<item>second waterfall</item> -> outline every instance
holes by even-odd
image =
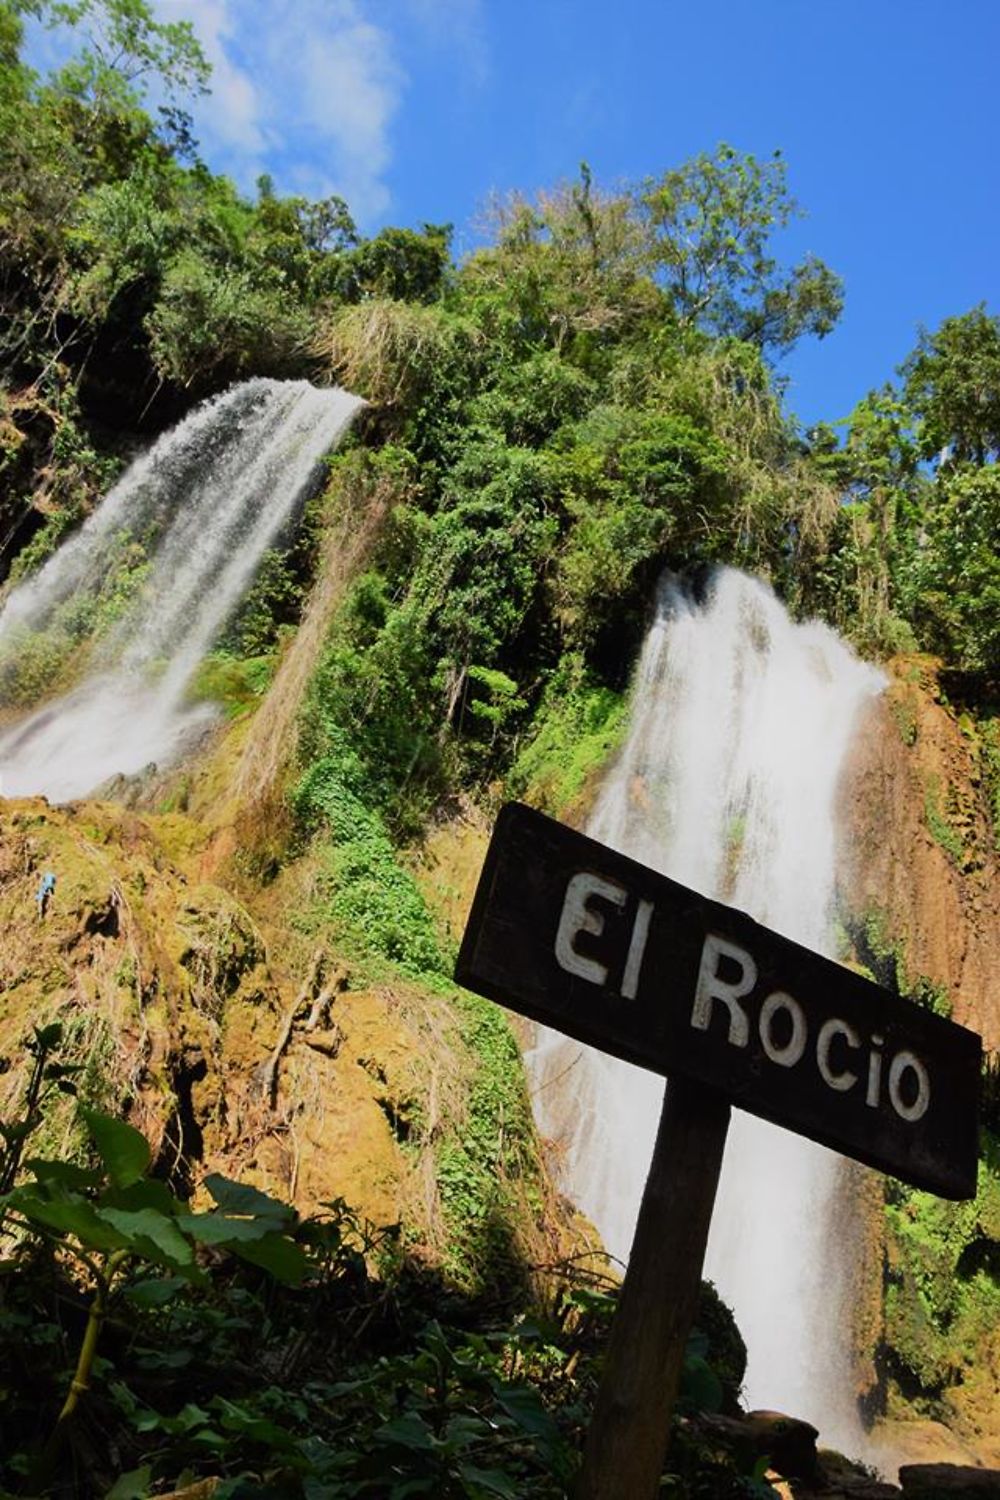
[[[201,405],[132,464],[97,509],[36,575],[12,590],[0,610],[0,795],[23,796],[41,793],[60,801],[84,795],[114,774],[135,775],[152,763],[162,767],[182,755],[192,733],[214,717],[214,709],[190,704],[187,693],[192,674],[250,587],[265,552],[296,514],[321,473],[321,459],[336,445],[363,402],[341,389],[317,389],[307,382],[252,379]],[[76,682],[25,714],[17,677],[34,660],[42,662],[48,685],[77,657]]]
[[[765,585],[732,571],[721,571],[701,604],[677,582],[664,583],[636,675],[628,737],[587,825],[591,836],[706,894],[746,910],[759,921],[828,956],[832,954],[836,789],[861,704],[881,690],[882,679],[824,625],[796,625]],[[751,1407],[773,1407],[814,1422],[829,1440],[857,1446],[847,1354],[844,1260],[833,1213],[840,1158],[799,1137],[735,1112],[705,1269],[732,1307],[749,1349],[745,1395]],[[565,1188],[596,1224],[611,1254],[626,1260],[663,1096],[663,1079],[543,1030],[529,1059],[539,1126],[565,1148]]]

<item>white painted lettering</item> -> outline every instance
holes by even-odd
[[[879,1104],[881,1085],[882,1063],[882,1054],[878,1049],[884,1044],[884,1038],[877,1034],[872,1037],[872,1051],[869,1058],[868,1079],[866,1097],[866,1105],[873,1108],[877,1108]]]
[[[771,1061],[785,1067],[791,1067],[799,1062],[805,1049],[807,1038],[807,1029],[805,1015],[799,1002],[784,992],[773,992],[763,1003],[759,1018],[759,1028],[761,1043],[766,1054]],[[779,1012],[783,1012],[790,1018],[791,1030],[789,1038],[784,1044],[777,1044],[773,1034],[773,1023]]]
[[[650,921],[654,909],[653,903],[645,899],[640,899],[638,906],[622,982],[621,993],[627,999],[635,999],[647,940]]]
[[[606,982],[608,971],[607,965],[576,953],[574,939],[582,932],[600,936],[604,929],[604,915],[590,909],[587,903],[592,896],[599,896],[621,910],[627,902],[627,891],[620,886],[589,872],[581,872],[572,877],[567,887],[555,943],[555,956],[562,969],[594,984],[602,985]]]
[[[894,1057],[890,1066],[888,1087],[890,1101],[895,1112],[906,1122],[916,1122],[926,1113],[930,1100],[930,1081],[924,1064],[912,1052],[903,1050]],[[917,1082],[916,1096],[909,1105],[904,1102],[901,1087],[903,1076],[911,1071]]]
[[[704,942],[690,1024],[697,1029],[709,1030],[713,1003],[720,1000],[729,1010],[729,1029],[728,1040],[733,1046],[746,1047],[749,1041],[749,1023],[747,1015],[738,1001],[753,989],[757,979],[757,966],[750,953],[717,934],[707,933]],[[733,982],[724,981],[718,974],[719,962],[724,957],[739,966],[739,977]]]
[[[846,1069],[835,1071],[831,1064],[830,1053],[834,1037],[843,1036],[848,1047],[855,1050],[861,1046],[860,1039],[855,1029],[846,1022],[837,1018],[832,1018],[823,1023],[818,1034],[816,1056],[819,1073],[828,1087],[837,1091],[845,1091],[853,1087],[858,1080],[858,1075]]]

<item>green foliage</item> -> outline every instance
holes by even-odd
[[[547,349],[530,354],[523,362],[501,369],[496,382],[470,402],[468,416],[473,425],[482,425],[502,435],[504,441],[512,446],[539,447],[566,424],[582,416],[598,394],[595,382],[585,372]]]
[[[273,677],[275,659],[271,656],[236,657],[221,651],[216,651],[205,657],[199,665],[186,691],[190,700],[215,702],[221,704],[227,717],[236,718],[259,704]]]
[[[63,1027],[57,1022],[33,1029],[33,1035],[25,1044],[25,1049],[32,1061],[21,1113],[18,1118],[0,1122],[0,1199],[11,1191],[16,1181],[26,1143],[42,1122],[45,1107],[55,1093],[76,1094],[74,1075],[80,1071],[77,1065],[52,1061],[53,1055],[60,1050],[63,1040]],[[0,1205],[0,1230],[7,1211]]]
[[[612,615],[636,602],[637,591],[644,601],[656,572],[668,561],[684,559],[689,565],[725,554],[734,541],[727,519],[727,465],[725,449],[712,435],[686,417],[604,409],[583,426],[579,443],[562,463],[553,464],[554,477],[564,488],[566,506],[574,524],[559,560],[556,589],[559,612],[571,637],[585,642]]]
[[[33,8],[51,25],[69,25],[85,38],[85,46],[59,73],[55,87],[86,103],[97,113],[125,112],[136,107],[148,81],[154,77],[169,95],[204,92],[210,70],[189,22],[158,22],[147,0],[39,0]]]
[[[897,995],[947,1018],[951,1015],[951,1001],[946,987],[935,983],[926,976],[912,973],[908,965],[905,940],[892,934],[884,913],[872,906],[861,918],[848,922],[848,935],[858,960],[875,981]]]
[[[712,331],[764,347],[787,349],[806,332],[822,337],[834,327],[842,307],[842,283],[819,259],[810,256],[789,272],[781,273],[767,246],[773,232],[786,226],[799,210],[786,189],[786,167],[779,151],[765,162],[721,144],[713,155],[703,154],[643,185],[641,203],[648,236],[645,252],[654,275],[663,282],[680,321],[709,327]]]
[[[956,1205],[899,1184],[892,1184],[886,1209],[889,1238],[888,1280],[886,1292],[886,1337],[896,1381],[904,1394],[930,1415],[948,1415],[942,1400],[969,1382],[1000,1317],[1000,1179],[995,1141],[987,1137],[976,1199]]]
[[[34,1158],[24,1163],[35,1179],[10,1190],[4,1201],[9,1221],[52,1239],[81,1262],[106,1295],[131,1261],[154,1265],[197,1285],[204,1279],[195,1261],[194,1245],[221,1246],[293,1284],[301,1280],[306,1266],[300,1251],[283,1237],[294,1215],[282,1204],[216,1176],[204,1182],[218,1205],[212,1212],[191,1214],[162,1183],[148,1177],[151,1161],[150,1147],[141,1133],[123,1121],[81,1106],[80,1115],[98,1159],[98,1167],[89,1170],[64,1161]]]
[[[983,780],[991,816],[995,849],[1000,850],[1000,716],[991,716],[980,722],[980,754]]]
[[[303,601],[304,591],[301,575],[304,565],[291,549],[268,548],[262,555],[253,584],[240,603],[236,616],[225,632],[225,640],[243,658],[261,657],[274,648],[282,626],[297,624]]]
[[[4,1277],[28,1273],[39,1243],[74,1263],[88,1294],[87,1316],[65,1397],[43,1446],[33,1455],[19,1454],[33,1494],[48,1488],[77,1415],[99,1370],[97,1351],[105,1321],[129,1284],[161,1289],[168,1300],[181,1285],[206,1286],[209,1280],[195,1257],[198,1245],[227,1250],[292,1286],[301,1283],[308,1264],[302,1249],[287,1236],[295,1217],[290,1209],[260,1193],[210,1175],[204,1183],[218,1207],[206,1213],[191,1213],[163,1183],[150,1177],[151,1151],[145,1137],[126,1122],[81,1106],[79,1112],[97,1164],[88,1168],[63,1159],[32,1158],[22,1164],[30,1179],[12,1187],[5,1181],[0,1210],[14,1254],[3,1263]],[[5,1144],[21,1144],[36,1120],[42,1096],[37,1082],[52,1077],[53,1064],[44,1064],[45,1051],[59,1042],[58,1026],[35,1034],[36,1065],[29,1086],[29,1107],[23,1121],[4,1127]],[[161,1273],[159,1283],[147,1280],[150,1270]],[[3,1175],[13,1179],[18,1161]],[[65,1083],[65,1068],[53,1082]]]
[[[870,392],[854,409],[845,423],[847,439],[841,448],[832,429],[820,426],[810,434],[813,461],[824,477],[841,492],[844,502],[833,518],[812,575],[804,582],[809,607],[819,609],[863,651],[876,655],[914,649],[915,641],[907,617],[912,614],[913,573],[921,552],[920,520],[922,485],[918,472],[916,447],[909,429],[910,413],[890,385],[881,390]]]
[[[27,1162],[31,1177],[4,1198],[20,1228],[10,1257],[0,1265],[0,1401],[11,1440],[0,1457],[0,1480],[8,1493],[63,1493],[68,1482],[85,1492],[130,1497],[189,1484],[206,1474],[221,1480],[218,1494],[402,1498],[408,1496],[557,1500],[571,1488],[615,1298],[576,1272],[545,1311],[496,1322],[447,1284],[402,1259],[394,1231],[376,1231],[337,1199],[300,1224],[290,1208],[251,1186],[209,1174],[203,1182],[216,1207],[194,1213],[148,1172],[150,1153],[143,1136],[121,1120],[84,1110],[93,1166],[54,1158]],[[464,1244],[491,1222],[477,1199],[459,1200],[469,1173],[478,1174],[496,1204],[519,1164],[503,1133],[528,1127],[528,1102],[510,1091],[516,1049],[499,1011],[469,997],[459,1005],[483,1075],[473,1095],[464,1172],[456,1172],[452,1211],[474,1216]],[[683,1400],[688,1414],[735,1398],[746,1357],[730,1315],[707,1285],[684,1363]],[[691,1439],[690,1417],[676,1431],[671,1466],[687,1495],[702,1496],[706,1457]],[[752,1493],[736,1465],[715,1447],[709,1466],[715,1500]],[[522,1268],[507,1246],[507,1259],[492,1261],[495,1299],[509,1307]],[[53,1302],[78,1303],[82,1293],[90,1302],[77,1353]],[[51,1027],[34,1038],[41,1063],[60,1038]],[[433,1314],[444,1305],[462,1324],[444,1327]],[[488,1120],[497,1102],[511,1114]]]
[[[916,349],[902,366],[907,399],[918,420],[917,434],[922,457],[929,458],[946,455],[952,462],[980,466],[1000,455],[1000,319],[987,314],[984,303],[962,316],[947,318],[933,334],[923,329]]]
[[[321,828],[330,841],[319,904],[308,920],[330,923],[341,948],[363,960],[383,959],[412,976],[445,976],[449,966],[439,947],[432,920],[415,882],[399,863],[381,815],[366,800],[370,793],[360,759],[343,745],[338,752],[315,759],[293,793],[296,812],[307,826]]]
[[[594,371],[605,367],[608,347],[666,309],[663,296],[644,274],[640,261],[641,233],[629,190],[605,194],[594,185],[589,168],[583,164],[579,181],[538,195],[534,203],[519,195],[493,205],[495,244],[472,254],[460,269],[456,284],[457,300],[484,329],[492,345],[517,362],[539,349],[552,348],[560,357],[570,352]]]
[[[627,720],[624,696],[589,679],[581,654],[567,656],[548,686],[533,723],[529,739],[509,772],[506,787],[511,796],[526,797],[556,815],[571,805],[599,769],[607,763],[624,732]]]
[[[718,1382],[719,1392],[717,1401],[711,1404],[704,1401],[695,1403],[697,1410],[721,1410],[735,1416],[740,1410],[739,1402],[747,1365],[746,1346],[730,1310],[720,1297],[713,1283],[702,1282],[695,1322],[698,1354]]]
[[[116,536],[106,559],[106,568],[91,594],[81,589],[56,606],[42,628],[35,629],[27,625],[16,625],[7,633],[0,649],[0,699],[15,706],[27,707],[71,683],[80,674],[91,649],[116,626],[149,573],[149,564],[145,547],[124,529]]]
[[[955,863],[961,866],[965,853],[964,846],[961,836],[948,818],[947,811],[942,801],[943,794],[939,778],[931,773],[926,779],[924,795],[924,815],[926,824],[933,838]]]
[[[1000,680],[1000,556],[995,541],[1000,532],[1000,471],[994,463],[981,468],[939,475],[926,521],[928,543],[915,569],[914,608],[925,621],[930,643],[946,652],[955,665],[990,682]]]
[[[411,303],[431,302],[440,296],[449,262],[451,225],[424,225],[421,232],[397,228],[383,229],[373,238],[351,249],[339,259],[329,279],[329,289],[348,302],[360,302],[371,298]]]
[[[898,730],[902,743],[909,748],[916,744],[919,730],[917,714],[911,699],[898,693],[889,698],[889,707]]]
[[[437,1185],[447,1232],[445,1266],[453,1279],[462,1289],[506,1303],[525,1294],[524,1269],[509,1236],[514,1207],[527,1188],[534,1168],[533,1126],[518,1046],[502,1009],[474,995],[461,993],[455,1002],[462,1037],[477,1062],[468,1084],[462,1128],[444,1138],[437,1153]]]
[[[178,256],[165,273],[159,300],[147,319],[151,354],[158,373],[182,386],[204,390],[255,373],[280,375],[300,372],[301,351],[311,327],[307,312],[288,294],[279,279],[259,278],[252,267],[219,266],[193,249]]]

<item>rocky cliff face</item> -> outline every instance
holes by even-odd
[[[342,962],[330,935],[303,920],[316,871],[307,857],[291,862],[268,890],[244,881],[226,890],[213,830],[188,815],[132,811],[106,801],[54,807],[39,798],[0,804],[0,1120],[15,1117],[23,1089],[31,1027],[57,1020],[64,1026],[64,1060],[81,1064],[80,1092],[88,1104],[124,1115],[151,1140],[156,1171],[184,1196],[211,1170],[263,1187],[308,1213],[336,1198],[374,1226],[402,1224],[407,1251],[428,1267],[440,1267],[466,1293],[516,1292],[529,1264],[546,1264],[582,1248],[588,1231],[544,1184],[512,1038],[498,1010],[397,978],[378,983]],[[72,1152],[76,1129],[72,1100],[52,1108],[32,1144],[35,1154]],[[48,871],[56,884],[42,916],[35,897]],[[491,1202],[461,1206],[484,1188],[481,1177],[492,1185]],[[502,1120],[497,1141],[487,1138],[494,1114]]]
[[[982,749],[972,720],[949,709],[941,694],[934,664],[926,659],[895,661],[887,694],[872,703],[858,735],[845,786],[845,839],[841,862],[843,905],[858,925],[868,924],[870,956],[884,962],[892,949],[903,988],[914,987],[921,978],[944,991],[953,1019],[980,1032],[987,1050],[1000,1050],[1000,884],[1000,860],[984,787]]]
[[[977,1031],[991,1053],[1000,1048],[1000,895],[996,832],[990,818],[985,747],[974,719],[953,710],[942,693],[934,663],[923,658],[892,662],[890,686],[862,723],[844,785],[845,835],[841,861],[841,907],[856,956],[881,981]],[[919,1456],[950,1457],[956,1440],[966,1444],[965,1452],[994,1463],[1000,1453],[1000,1190],[995,1143],[985,1137],[977,1200],[953,1205],[866,1173],[855,1187],[859,1295],[855,1313],[860,1384],[870,1415],[890,1419],[882,1433],[896,1453],[918,1453],[917,1436],[926,1446]]]

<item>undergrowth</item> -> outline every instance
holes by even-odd
[[[514,1317],[492,1318],[452,1278],[406,1257],[396,1227],[378,1230],[337,1199],[307,1219],[260,1191],[211,1175],[204,1180],[216,1207],[194,1212],[151,1173],[150,1148],[136,1129],[109,1116],[82,1111],[89,1147],[75,1160],[26,1156],[53,1093],[75,1091],[76,1067],[52,1060],[63,1039],[56,1025],[34,1035],[35,1063],[20,1113],[1,1125],[0,1212],[7,1220],[0,1272],[0,1409],[8,1439],[0,1456],[0,1484],[6,1494],[136,1500],[210,1479],[216,1500],[250,1496],[310,1500],[560,1500],[572,1487],[615,1299],[613,1284],[568,1265],[545,1304]],[[675,1495],[729,1500],[771,1492],[713,1441],[703,1441],[692,1417],[699,1409],[734,1409],[746,1355],[729,1314],[708,1285],[688,1348],[667,1481]],[[496,1092],[507,1054],[478,1006],[462,1007],[482,1051],[494,1050],[497,1071],[487,1092]],[[472,1109],[473,1151],[490,1157],[503,1148]]]
[[[526,1212],[538,1212],[541,1205],[532,1117],[519,1050],[505,1015],[497,1006],[474,995],[461,992],[454,1001],[462,1037],[476,1065],[468,1084],[465,1113],[460,1127],[444,1137],[437,1151],[436,1178],[446,1229],[445,1267],[457,1284],[470,1292],[517,1297],[527,1293],[526,1275],[510,1227]]]
[[[927,1415],[953,1422],[957,1413],[970,1425],[989,1416],[990,1389],[976,1390],[1000,1349],[1000,1142],[987,1132],[979,1172],[978,1194],[974,1200],[956,1204],[895,1182],[888,1184],[886,1212],[888,1232],[885,1310],[885,1358],[890,1370],[889,1414],[900,1397]]]
[[[508,774],[506,785],[511,796],[526,796],[555,814],[565,811],[581,795],[589,780],[604,768],[627,728],[627,702],[623,695],[588,679],[581,656],[570,655],[552,679],[534,721],[536,727]]]
[[[994,846],[1000,853],[1000,715],[984,719],[980,724],[980,740],[982,775],[990,812]]]
[[[891,935],[885,914],[872,906],[860,918],[847,921],[847,933],[859,961],[869,975],[879,984],[893,993],[948,1019],[953,1006],[946,986],[936,983],[924,975],[912,973],[908,964],[905,940]]]
[[[309,915],[307,921],[329,923],[342,951],[365,964],[388,962],[405,975],[442,980],[451,972],[447,954],[443,954],[433,921],[415,881],[399,862],[382,815],[366,800],[367,782],[360,760],[348,749],[314,760],[294,791],[293,806],[303,825],[318,832],[325,859],[325,874],[316,910]]]
[[[935,775],[929,775],[926,781],[924,799],[924,812],[926,824],[934,840],[961,869],[965,854],[965,850],[962,838],[949,820],[944,802],[940,779]]]

